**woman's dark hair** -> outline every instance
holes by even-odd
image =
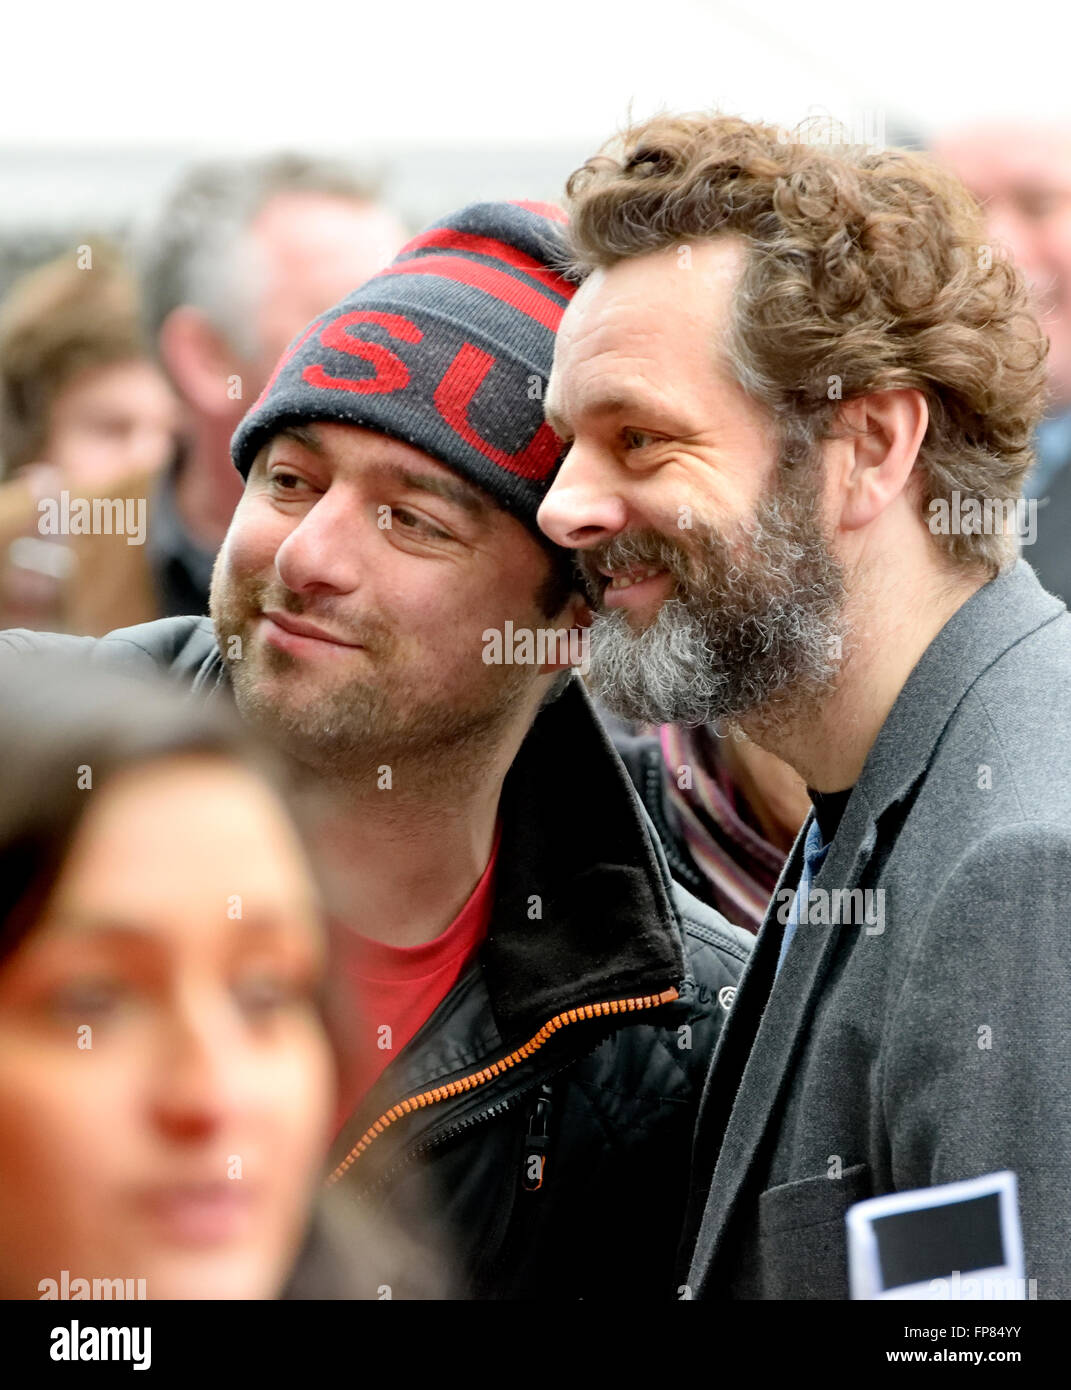
[[[213,754],[247,764],[263,774],[269,772],[261,754],[254,750],[234,715],[223,706],[197,701],[160,678],[121,674],[79,659],[21,654],[0,663],[0,963],[15,949],[41,915],[91,798],[118,772],[135,765],[175,755]]]

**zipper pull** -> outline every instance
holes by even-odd
[[[535,1104],[530,1112],[522,1162],[521,1184],[523,1189],[531,1192],[538,1191],[543,1185],[550,1127],[552,1088],[544,1082],[539,1088]]]

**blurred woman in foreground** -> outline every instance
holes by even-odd
[[[0,672],[0,1136],[0,1297],[37,1298],[80,1281],[129,1280],[147,1298],[272,1298],[282,1291],[309,1230],[308,1211],[330,1130],[335,1068],[320,1006],[326,961],[315,892],[298,837],[278,797],[222,717],[165,689],[33,660],[18,674]]]

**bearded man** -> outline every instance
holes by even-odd
[[[922,1209],[932,1187],[1009,1171],[1016,1176],[1027,1272],[1041,1298],[1071,1296],[1071,1090],[1068,1079],[1071,858],[1071,617],[1038,583],[1009,528],[1043,402],[1045,345],[1017,270],[988,244],[979,210],[956,180],[917,154],[810,145],[764,124],[704,115],[660,118],[631,131],[572,177],[569,239],[583,283],[562,320],[546,416],[569,450],[538,516],[549,538],[577,549],[598,612],[592,631],[592,679],[604,702],[624,717],[689,724],[728,721],[801,773],[815,802],[775,891],[713,1067],[697,1138],[686,1280],[695,1297],[846,1298],[850,1290],[845,1212],[862,1198],[899,1193]]]

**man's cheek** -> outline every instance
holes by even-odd
[[[237,579],[263,573],[273,569],[277,550],[291,529],[274,512],[266,516],[256,499],[246,496],[239,505],[221,549],[222,561],[229,573]]]
[[[216,557],[211,582],[209,611],[216,623],[224,623],[229,629],[241,624],[255,605],[254,599],[264,587],[257,564],[232,535],[228,535]]]

